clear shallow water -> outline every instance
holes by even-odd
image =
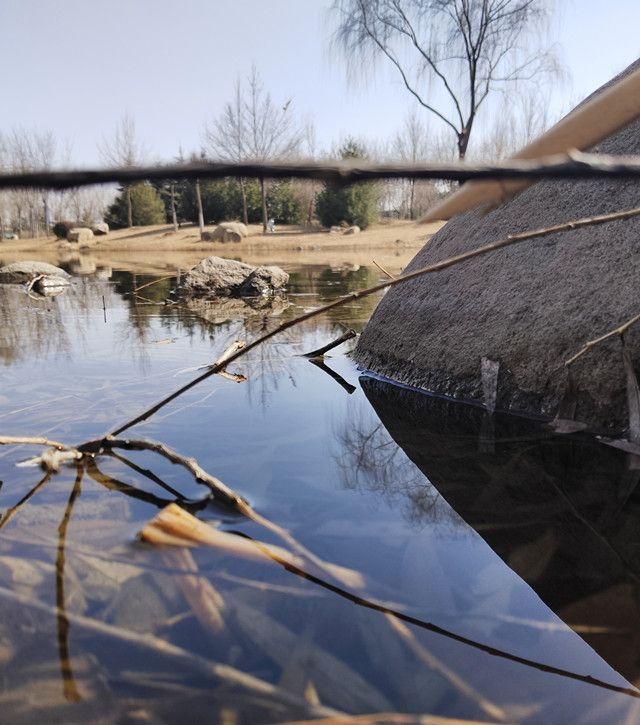
[[[353,303],[284,333],[230,367],[249,379],[240,384],[213,376],[126,434],[154,438],[192,457],[322,558],[362,573],[365,587],[352,591],[328,576],[324,583],[305,579],[274,564],[253,562],[212,549],[193,550],[189,561],[137,541],[137,532],[166,504],[178,498],[201,519],[224,529],[280,544],[261,528],[207,501],[207,492],[181,469],[148,452],[101,458],[81,473],[69,466],[45,482],[40,470],[15,466],[35,449],[0,447],[0,601],[0,661],[2,665],[0,700],[7,721],[173,722],[189,717],[222,722],[279,722],[312,717],[322,707],[349,713],[403,712],[496,722],[614,722],[637,717],[639,701],[614,688],[628,688],[638,675],[635,475],[624,455],[579,439],[552,439],[539,426],[483,416],[362,377],[341,347],[325,360],[342,383],[298,355],[365,323],[376,301],[372,299]],[[43,435],[72,444],[104,434],[197,375],[195,368],[211,363],[235,338],[252,338],[282,320],[378,280],[376,268],[334,269],[318,266],[290,267],[289,306],[264,311],[234,305],[162,305],[174,281],[168,280],[141,289],[154,278],[115,271],[111,278],[77,277],[68,293],[50,300],[29,299],[19,287],[0,287],[0,350],[3,384],[0,394],[0,435]],[[196,564],[199,586],[213,586],[224,602],[224,629],[215,635],[182,586],[185,568]],[[399,612],[404,620],[352,601],[349,594]],[[207,670],[211,662],[229,667],[224,672]]]

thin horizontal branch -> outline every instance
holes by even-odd
[[[487,164],[471,164],[467,162],[426,162],[417,164],[397,163],[378,164],[361,160],[329,163],[306,161],[271,162],[249,161],[239,163],[225,162],[199,162],[187,164],[174,164],[145,167],[122,167],[102,169],[39,171],[0,174],[0,188],[22,188],[65,189],[96,184],[188,179],[212,179],[228,177],[287,178],[292,177],[347,184],[358,182],[398,178],[423,179],[443,179],[455,181],[498,179],[520,179],[537,180],[541,179],[610,178],[640,178],[640,156],[614,156],[573,152],[569,156],[561,154],[530,160],[509,160]]]

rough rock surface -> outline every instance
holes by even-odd
[[[185,275],[180,291],[181,296],[208,298],[230,296],[235,297],[267,294],[283,287],[288,281],[289,275],[278,267],[260,267],[256,268],[238,261],[212,256],[203,260]]]
[[[289,275],[279,267],[275,266],[263,266],[255,268],[248,277],[241,283],[238,292],[241,297],[252,296],[266,295],[285,286],[289,279]]]
[[[36,261],[22,261],[9,264],[0,268],[0,283],[24,283],[29,281],[35,277],[41,275],[67,280],[70,276],[66,271],[49,263]]]
[[[567,373],[563,363],[585,343],[639,313],[638,286],[640,279],[640,217],[533,239],[395,287],[385,295],[360,338],[355,355],[360,366],[401,382],[461,399],[483,402],[482,358],[498,362],[497,408],[553,418],[567,390]],[[638,180],[541,181],[492,212],[472,211],[451,220],[424,246],[406,269],[410,271],[512,234],[590,216],[638,207],[640,199]],[[577,390],[575,418],[603,429],[624,429],[628,423],[625,376],[619,339],[612,339],[583,355],[571,368]],[[600,143],[593,151],[611,154],[640,154],[640,119]],[[627,332],[627,343],[636,371],[640,368],[640,325]],[[624,73],[640,65],[639,60]]]
[[[67,235],[67,240],[70,242],[84,243],[92,240],[94,236],[93,231],[89,228],[75,228],[70,230]]]

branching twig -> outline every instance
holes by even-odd
[[[54,443],[73,454],[74,459],[79,459],[85,456],[89,456],[92,466],[95,466],[95,457],[104,451],[108,452],[114,449],[135,450],[145,450],[155,452],[171,462],[188,470],[197,481],[207,486],[217,499],[232,509],[276,535],[290,548],[319,569],[340,581],[356,588],[362,587],[364,583],[361,576],[349,569],[325,562],[305,547],[284,528],[255,511],[243,497],[201,467],[195,458],[184,456],[158,441],[141,439],[119,439],[112,436],[108,436],[104,438],[87,441],[74,448],[42,438],[0,437],[0,444],[29,443],[43,445]],[[46,450],[35,462],[45,465],[47,459]]]
[[[347,341],[355,337],[357,333],[352,329],[350,329],[338,338],[322,347],[304,354],[302,356],[310,359],[323,357],[325,353]]]
[[[634,697],[640,697],[640,692],[632,688],[616,686],[588,675],[583,675],[525,658],[476,641],[429,622],[424,621],[381,603],[375,602],[333,584],[297,567],[293,562],[282,559],[281,563],[294,573],[354,603],[379,612],[391,615],[395,618],[461,643],[488,654],[543,671]],[[347,574],[343,579],[351,580],[347,586],[353,586],[353,571],[323,561],[307,550],[284,529],[258,514],[237,494],[232,494],[237,497],[240,508],[236,509],[255,522],[263,526],[277,535],[296,552],[335,578],[341,579],[341,574]],[[168,505],[168,501],[162,502],[152,495],[108,478],[98,471],[95,460],[97,441],[91,441],[87,445],[92,451],[85,454],[89,456],[87,471],[91,477],[110,488],[136,494],[144,500],[155,498],[154,505]],[[162,455],[165,447],[152,441],[118,441],[112,438],[106,445],[131,449],[135,443],[143,443],[143,449],[154,450]],[[0,442],[20,443],[33,442],[34,438],[2,437]],[[0,599],[4,597],[15,598],[15,593],[0,587]],[[273,558],[274,547],[262,546],[263,553]],[[36,488],[41,487],[52,476],[48,472]],[[69,621],[75,622],[78,615],[69,614]],[[94,623],[99,627],[110,627],[99,622]],[[183,459],[179,454],[172,452],[174,457]],[[259,542],[252,540],[254,546],[260,546]],[[219,480],[206,474],[209,480]],[[75,450],[80,451],[84,446],[78,446]],[[24,500],[34,493],[35,488]],[[231,491],[222,484],[227,492]]]
[[[631,318],[621,325],[594,339],[585,343],[581,349],[571,357],[565,361],[565,366],[569,366],[585,353],[598,344],[614,336],[621,336],[633,325],[640,321],[640,313]]]
[[[394,279],[383,282],[363,290],[349,294],[323,306],[310,311],[283,323],[248,344],[242,349],[227,357],[223,363],[216,363],[205,372],[158,402],[134,418],[112,431],[112,435],[116,436],[135,425],[145,420],[166,405],[204,380],[217,373],[229,363],[249,352],[267,340],[292,327],[335,308],[421,276],[448,268],[473,258],[485,255],[520,242],[535,238],[545,237],[555,233],[569,231],[593,225],[640,216],[640,207],[629,210],[580,219],[548,227],[511,235],[503,239],[442,260]]]

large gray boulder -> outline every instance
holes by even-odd
[[[269,294],[285,286],[290,276],[278,267],[255,267],[238,261],[212,256],[203,260],[185,275],[179,292],[182,296],[189,297],[212,298],[230,296],[236,297]]]
[[[185,296],[222,296],[231,295],[254,269],[251,265],[214,256],[210,256],[203,260],[195,267],[187,273],[183,279],[181,291]]]
[[[0,267],[0,283],[25,283],[41,275],[67,280],[70,276],[66,271],[49,263],[37,261],[19,261]]]
[[[587,227],[521,243],[392,288],[384,297],[361,336],[354,356],[360,366],[402,383],[491,407],[492,374],[498,367],[496,408],[553,418],[568,393],[568,374],[564,362],[587,342],[639,313],[638,287],[640,282],[640,217]],[[431,238],[407,267],[408,272],[512,234],[639,206],[640,186],[637,180],[541,181],[491,212],[475,210],[456,217]],[[628,423],[625,374],[620,341],[614,338],[591,349],[571,367],[575,390],[575,419],[602,429],[624,430]],[[593,151],[610,154],[640,154],[640,121],[636,121],[599,144]],[[640,369],[640,325],[628,331],[626,341],[636,372]],[[639,61],[624,73],[640,66]]]

